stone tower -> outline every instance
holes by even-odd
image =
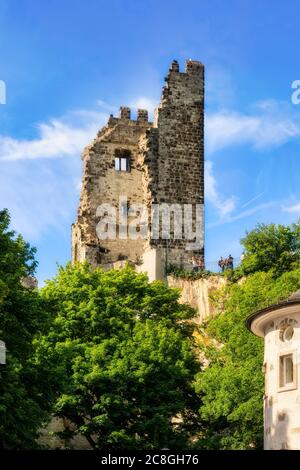
[[[72,227],[72,262],[86,260],[94,265],[111,265],[124,259],[147,271],[151,279],[162,277],[167,263],[184,266],[190,263],[190,259],[193,254],[204,255],[203,241],[204,223],[203,218],[204,190],[204,66],[199,61],[187,60],[184,72],[180,72],[178,61],[173,61],[169,70],[159,106],[156,110],[153,124],[148,121],[148,114],[146,110],[138,109],[136,120],[131,119],[131,109],[121,106],[119,117],[110,116],[107,125],[102,128],[95,139],[83,152],[83,180],[77,221]],[[103,232],[104,220],[108,234],[99,236],[100,226]]]

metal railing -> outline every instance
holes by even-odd
[[[218,273],[222,272],[222,268],[219,265],[219,261],[207,261],[209,262],[205,262],[205,266],[204,269],[198,269],[199,273],[202,270]],[[182,268],[183,269],[189,271],[193,271],[193,265],[190,263],[183,263]],[[233,258],[233,268],[237,268],[240,264],[241,262],[240,258]],[[225,266],[223,271],[229,269],[231,269],[231,267]],[[225,257],[224,260],[226,259]]]

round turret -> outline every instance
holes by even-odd
[[[254,313],[247,320],[247,327],[256,335],[264,338],[265,345],[263,370],[265,374],[264,420],[264,446],[266,450],[294,449],[300,450],[300,397],[299,378],[300,338],[300,289],[285,300]]]

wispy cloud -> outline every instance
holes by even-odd
[[[36,138],[25,140],[18,139],[7,136],[0,136],[0,160],[1,164],[0,181],[0,206],[8,208],[11,214],[14,228],[34,243],[50,229],[66,233],[66,229],[74,216],[81,176],[81,164],[80,155],[83,149],[96,134],[107,118],[105,111],[99,107],[94,110],[79,110],[70,112],[58,119],[52,119],[48,122],[38,124]]]
[[[283,205],[281,208],[283,212],[286,212],[300,215],[300,203],[297,203],[289,206]]]
[[[257,104],[254,108],[254,112],[247,114],[229,110],[223,110],[207,115],[206,120],[206,140],[207,152],[211,154],[223,148],[240,144],[248,144],[258,148],[271,147],[281,145],[290,140],[300,137],[300,116],[285,105],[272,101],[267,101]],[[99,109],[92,111],[86,110],[72,111],[61,118],[51,119],[45,123],[40,123],[36,125],[37,137],[33,139],[18,139],[4,135],[0,135],[0,160],[13,160],[47,158],[55,158],[73,155],[81,151],[85,144],[94,137],[97,131],[106,121],[109,112],[116,112],[116,107],[98,100]],[[129,105],[133,108],[146,108],[151,115],[157,103],[154,99],[147,97],[139,97]]]
[[[47,122],[39,123],[36,127],[36,137],[32,139],[18,139],[8,136],[0,135],[0,160],[1,164],[0,181],[0,207],[6,207],[11,211],[13,227],[27,238],[34,242],[50,230],[65,231],[75,216],[75,211],[81,184],[81,164],[80,155],[83,149],[96,135],[99,129],[106,123],[109,113],[117,113],[116,107],[99,100],[94,110],[83,109],[69,112],[60,118],[51,119]],[[135,102],[135,107],[153,109],[153,104],[149,98],[138,98]]]
[[[33,159],[58,158],[68,156],[74,156],[81,152],[84,146],[95,136],[97,131],[103,124],[107,115],[102,112],[93,112],[82,110],[68,114],[60,119],[52,119],[47,123],[39,123],[37,126],[37,137],[33,139],[23,140],[18,139],[7,136],[0,135],[0,161],[6,161],[26,160]]]
[[[130,103],[130,107],[136,109],[144,109],[148,110],[150,119],[154,119],[153,118],[154,111],[158,104],[157,100],[145,96],[141,96],[134,100]]]
[[[207,224],[207,228],[211,228],[219,226],[225,224],[231,223],[236,221],[242,219],[249,217],[254,214],[261,211],[275,207],[279,207],[279,202],[277,201],[272,201],[264,203],[255,206],[247,210],[239,212],[238,213],[234,215],[230,215],[225,218],[217,220],[217,221]]]
[[[79,110],[70,112],[60,118],[51,119],[47,122],[39,123],[36,128],[36,137],[32,139],[19,139],[6,135],[0,135],[0,159],[1,163],[0,182],[0,205],[11,210],[16,228],[30,238],[36,239],[51,227],[59,228],[69,222],[70,216],[74,212],[77,201],[80,177],[80,155],[83,149],[95,136],[97,132],[106,121],[109,113],[116,112],[116,108],[99,100],[97,107],[93,110]],[[208,151],[212,153],[227,146],[247,143],[259,148],[282,144],[290,139],[300,137],[300,120],[285,106],[279,113],[279,104],[267,101],[256,105],[252,114],[247,115],[231,111],[221,111],[208,116],[206,126],[206,135]],[[216,225],[232,222],[270,206],[262,204],[236,214],[237,208],[237,199],[234,195],[224,196],[213,173],[213,163],[207,160],[205,177],[206,193],[206,200],[210,202],[218,214]],[[145,108],[152,112],[157,102],[149,97],[139,97],[131,102],[132,108]],[[300,212],[300,203],[281,209],[287,212]],[[244,209],[262,195],[258,195],[240,209]]]
[[[61,159],[59,166],[55,160],[18,160],[1,163],[0,184],[0,206],[9,208],[12,218],[12,224],[15,229],[33,242],[37,241],[51,229],[63,233],[69,232],[69,227],[75,212],[76,202],[78,198],[78,192],[76,186],[80,172],[81,163],[78,155],[78,159]]]
[[[4,135],[0,135],[0,160],[5,161],[58,158],[69,156],[73,156],[81,153],[85,145],[92,139],[107,120],[109,113],[117,114],[117,108],[98,99],[97,104],[100,110],[78,110],[70,112],[61,118],[51,119],[45,123],[38,123],[36,127],[37,136],[33,139],[18,139]],[[143,97],[139,97],[131,103],[131,107],[136,109],[139,108],[148,110],[151,117],[156,104],[151,98]]]
[[[300,115],[287,103],[283,103],[272,100],[266,100],[255,105],[250,113],[243,113],[226,109],[207,115],[206,120],[206,138],[207,150],[210,154],[229,146],[247,144],[259,149],[278,146],[283,144],[289,141],[300,137]]]
[[[232,213],[236,206],[237,200],[233,195],[229,198],[224,198],[220,193],[217,187],[217,182],[213,173],[213,163],[210,161],[205,161],[205,195],[207,200],[214,206],[218,213],[221,218],[222,219]]]
[[[241,206],[241,209],[245,209],[243,208],[247,207],[252,204],[260,198],[265,194],[265,191],[264,191],[259,194],[255,196],[249,200]]]
[[[101,100],[97,100],[97,104],[103,111],[107,111],[107,112],[116,114],[118,110],[119,109],[115,106],[105,102],[106,101]]]

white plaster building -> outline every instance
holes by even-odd
[[[247,319],[247,326],[256,335],[264,338],[265,346],[263,370],[265,374],[264,419],[264,449],[269,450],[300,450],[300,289],[286,300],[268,307],[253,314]]]

